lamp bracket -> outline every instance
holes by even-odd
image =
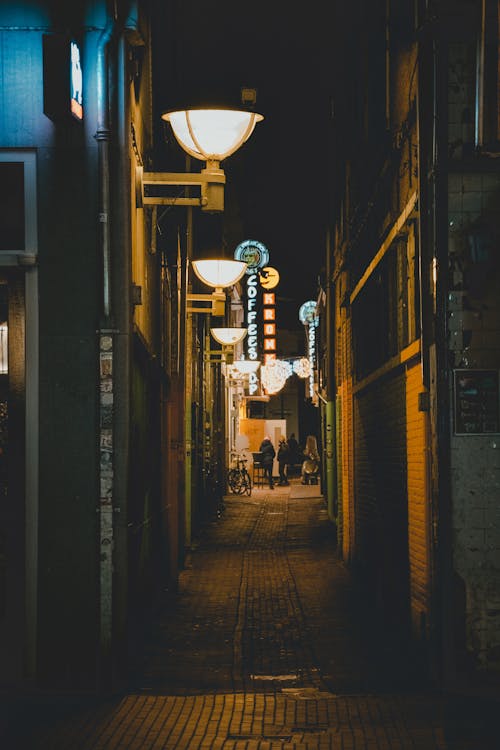
[[[199,173],[144,172],[142,165],[136,165],[136,208],[142,208],[148,205],[200,206],[204,212],[220,212],[224,210],[224,187],[226,180],[225,174],[217,162],[208,162],[206,167]],[[175,187],[176,186],[200,186],[200,193],[199,197],[183,197],[159,195],[152,195],[145,188]]]
[[[205,352],[204,357],[204,361],[208,362],[219,363],[224,362],[227,364],[232,364],[234,360],[234,350],[233,346],[229,345],[223,347],[222,350],[209,350]]]
[[[215,316],[223,316],[225,313],[225,302],[226,296],[224,292],[219,292],[215,291],[210,294],[196,294],[188,293],[186,296],[186,302],[209,302],[210,306],[202,306],[200,307],[186,306],[186,312],[191,313],[200,313],[211,314]]]

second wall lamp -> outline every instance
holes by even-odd
[[[226,295],[223,290],[237,283],[243,276],[247,268],[247,262],[225,259],[191,260],[191,265],[197,277],[208,286],[213,287],[214,291],[210,294],[194,294],[188,291],[186,313],[210,313],[215,316],[223,316],[225,312],[225,303]],[[209,302],[210,306],[189,306],[189,302]]]

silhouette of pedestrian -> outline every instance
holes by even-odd
[[[260,446],[260,452],[262,456],[261,462],[264,470],[264,476],[268,478],[270,489],[274,489],[273,476],[273,464],[276,453],[273,445],[269,436],[266,435]]]

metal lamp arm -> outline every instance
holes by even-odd
[[[224,208],[224,187],[226,180],[225,174],[217,161],[207,161],[206,167],[199,173],[144,172],[142,165],[136,166],[136,207],[141,208],[148,205],[200,206],[203,211],[212,212],[222,212]],[[200,186],[200,197],[174,197],[146,195],[146,186],[166,187],[173,186]]]

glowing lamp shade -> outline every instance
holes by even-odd
[[[240,374],[248,374],[256,372],[260,366],[260,361],[256,360],[248,360],[242,359],[234,361],[233,366]]]
[[[225,346],[234,345],[242,341],[247,333],[247,328],[232,328],[228,327],[226,328],[211,328],[210,330],[213,337],[218,343]]]
[[[192,267],[198,278],[207,285],[214,288],[219,289],[232,286],[240,280],[246,271],[247,265],[245,262],[232,260],[208,260],[202,260],[192,261]]]
[[[180,111],[167,112],[162,115],[163,119],[169,122],[176,138],[182,148],[189,154],[195,158],[206,161],[211,160],[220,161],[232,154],[250,137],[257,122],[262,120],[263,116],[257,113],[228,109],[193,109]]]

